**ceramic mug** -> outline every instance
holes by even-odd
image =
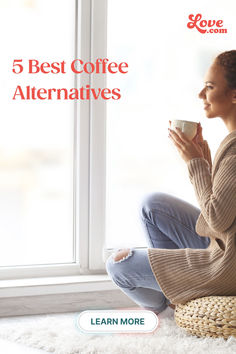
[[[197,127],[198,123],[197,122],[182,120],[173,120],[171,123],[171,129],[174,130],[175,130],[176,127],[180,128],[181,131],[185,134],[188,139],[192,140],[196,134],[197,132]]]

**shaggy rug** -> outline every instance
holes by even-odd
[[[77,329],[76,320],[80,312],[76,313],[70,313],[28,316],[21,316],[5,318],[0,318],[0,337],[7,340],[20,343],[29,347],[41,349],[56,354],[125,354],[123,353],[135,354],[139,353],[146,354],[185,354],[206,354],[229,354],[236,353],[236,338],[231,336],[227,341],[222,338],[200,338],[187,334],[175,324],[174,317],[174,310],[168,308],[159,315],[159,325],[156,331],[152,333],[145,333],[137,334],[133,333],[115,334],[84,334]]]

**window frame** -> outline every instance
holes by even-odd
[[[59,276],[87,274],[101,274],[106,273],[104,261],[105,239],[105,190],[106,183],[105,179],[106,135],[106,101],[102,100],[87,100],[74,102],[74,128],[73,157],[73,224],[74,262],[45,265],[10,266],[0,267],[0,280],[25,278]],[[75,6],[75,58],[81,58],[84,62],[106,57],[107,45],[107,0],[74,0]],[[87,84],[95,88],[106,86],[106,74],[74,75],[74,87],[80,87]]]

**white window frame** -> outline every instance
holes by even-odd
[[[61,264],[0,267],[0,280],[59,276],[67,276],[84,274],[106,274],[105,265],[105,207],[106,175],[105,170],[106,144],[106,100],[75,101],[74,118],[74,176],[73,180],[74,186],[73,204],[74,210],[74,262]],[[84,62],[106,57],[107,43],[107,0],[75,0],[75,58],[81,58]],[[82,74],[81,76],[75,75],[75,87],[90,84],[91,88],[106,87],[106,74]]]

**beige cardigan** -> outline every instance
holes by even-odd
[[[155,277],[160,286],[163,293],[173,304],[184,303],[192,299],[205,296],[218,295],[236,295],[236,130],[227,135],[221,143],[216,153],[212,169],[208,158],[195,158],[189,161],[187,165],[190,180],[193,185],[198,202],[200,206],[201,212],[196,224],[196,232],[201,236],[210,237],[210,243],[207,249],[193,249],[189,248],[181,249],[166,249],[148,248],[148,256],[151,267]]]

